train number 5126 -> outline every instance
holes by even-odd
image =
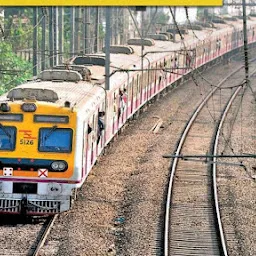
[[[20,139],[20,144],[23,145],[33,145],[34,143],[34,141],[32,140],[24,139]]]

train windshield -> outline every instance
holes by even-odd
[[[13,151],[15,149],[16,135],[16,129],[15,127],[3,126],[1,123],[0,126],[0,150]]]
[[[56,125],[51,128],[41,128],[39,132],[39,151],[42,152],[51,152],[66,153],[71,152],[72,148],[72,133],[73,133],[71,129],[59,128],[58,129]]]

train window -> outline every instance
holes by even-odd
[[[4,126],[0,124],[0,150],[10,151],[14,151],[15,147],[16,139],[16,127],[6,126]]]
[[[0,121],[21,121],[19,122],[23,121],[23,115],[21,114],[0,114]]]
[[[39,122],[60,123],[69,123],[69,117],[67,116],[62,116],[46,115],[34,115],[34,122]]]
[[[64,128],[57,128],[57,126],[54,126],[50,128],[40,128],[39,133],[39,146],[38,148],[40,152],[51,152],[66,153],[71,152],[72,148],[72,137],[73,133],[72,129]]]

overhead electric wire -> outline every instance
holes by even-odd
[[[186,5],[184,8],[185,10],[186,18],[189,24],[189,29],[193,31],[192,32],[196,39],[197,38],[200,42],[201,40],[201,42],[205,40],[206,39],[200,39],[196,34],[192,26],[191,22],[189,18],[188,8]],[[213,30],[211,30],[211,32],[207,35],[210,36],[213,32]]]
[[[173,18],[173,20],[178,32],[179,32],[180,36],[181,36],[181,33],[175,18],[171,8],[170,6],[169,8]],[[199,86],[196,80],[193,75],[193,71],[191,74],[191,75],[194,82],[197,86]],[[184,46],[185,51],[187,51],[187,48],[185,44],[183,39],[185,38],[181,37],[181,39],[182,42]],[[214,120],[214,119],[210,112],[208,108],[208,105],[207,107],[208,111],[213,120]],[[251,91],[252,89],[250,85]],[[239,85],[242,86],[242,85],[243,84]]]

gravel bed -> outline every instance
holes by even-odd
[[[203,94],[208,90],[210,86],[202,86],[202,80],[198,78],[198,86],[191,81],[178,87],[152,105],[140,115],[139,120],[131,121],[129,125],[113,144],[107,149],[107,154],[101,157],[78,194],[78,199],[70,211],[61,215],[56,222],[45,245],[41,251],[41,255],[121,255],[153,255],[155,251],[158,227],[166,181],[169,171],[170,161],[162,158],[162,154],[172,153],[179,135],[196,104],[200,101]],[[236,63],[223,66],[219,65],[204,73],[204,77],[216,84],[223,77],[235,67]],[[163,127],[156,135],[149,131],[157,121],[157,116],[163,119]]]

